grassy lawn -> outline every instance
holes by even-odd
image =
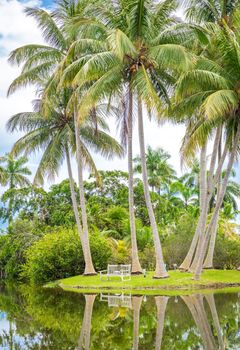
[[[101,282],[99,275],[95,276],[85,277],[81,275],[64,279],[57,281],[58,285],[67,290],[91,291],[110,290],[116,292],[122,291],[135,292],[149,291],[154,292],[158,291],[189,290],[195,290],[217,288],[224,288],[232,286],[235,287],[240,286],[240,271],[208,270],[203,273],[200,281],[196,281],[192,280],[192,275],[188,273],[183,273],[176,271],[169,271],[170,278],[166,279],[153,279],[153,272],[148,272],[146,278],[142,276],[132,276],[131,280],[122,282],[119,278],[112,278],[108,281],[105,277]]]

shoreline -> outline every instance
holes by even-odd
[[[86,277],[80,275],[60,280],[46,284],[45,287],[49,288],[54,287],[58,287],[66,291],[79,292],[77,293],[92,292],[98,293],[105,292],[111,293],[142,294],[164,294],[169,293],[173,295],[191,293],[213,291],[236,290],[240,292],[240,272],[233,270],[208,270],[203,272],[203,276],[200,281],[196,281],[192,280],[192,275],[188,273],[184,273],[176,271],[169,271],[170,277],[171,278],[156,280],[152,278],[154,272],[149,272],[147,277],[139,276],[132,276],[132,280],[123,282],[115,279],[100,281],[99,275]]]

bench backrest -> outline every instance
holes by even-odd
[[[113,274],[111,275],[118,274],[127,275],[131,274],[131,265],[108,265],[107,273],[110,275]]]

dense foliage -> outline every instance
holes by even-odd
[[[6,277],[29,280],[35,283],[40,283],[82,273],[84,269],[84,261],[80,242],[76,232],[69,185],[69,181],[65,180],[61,183],[52,185],[49,191],[32,186],[19,189],[15,189],[13,205],[15,217],[10,233],[0,236],[0,250],[1,274]],[[127,174],[120,171],[101,172],[101,180],[99,184],[92,178],[85,182],[88,218],[91,232],[90,239],[92,257],[97,270],[105,269],[108,263],[127,263],[131,261],[129,220],[128,211],[128,199]],[[155,216],[161,218],[158,222],[159,231],[163,244],[163,253],[168,268],[173,268],[173,264],[180,264],[187,252],[196,226],[198,209],[197,191],[197,184],[191,187],[194,201],[187,200],[182,194],[182,189],[185,183],[191,179],[191,172],[179,178],[175,177],[170,181],[164,182],[165,190],[150,193],[155,203]],[[220,268],[236,268],[240,263],[239,253],[240,245],[240,240],[236,234],[237,227],[231,220],[236,212],[227,202],[225,208],[223,206],[215,255],[215,267]],[[147,217],[142,184],[140,180],[136,177],[134,188],[136,208],[136,225],[138,245],[142,267],[149,269],[154,269],[154,250],[151,231]],[[174,192],[168,189],[174,187]]]

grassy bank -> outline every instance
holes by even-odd
[[[122,282],[119,278],[112,278],[108,281],[105,277],[101,282],[99,275],[90,277],[78,276],[68,278],[57,281],[57,284],[62,288],[66,290],[73,290],[83,292],[90,291],[97,292],[101,291],[122,292],[122,291],[136,293],[147,292],[151,294],[160,294],[161,291],[165,293],[168,291],[173,292],[179,291],[184,292],[195,291],[203,289],[213,289],[234,287],[235,288],[240,287],[240,271],[208,270],[203,273],[200,281],[194,281],[191,274],[172,271],[169,272],[170,278],[157,280],[152,278],[154,273],[149,272],[145,278],[142,276],[132,276],[131,280]],[[47,285],[51,287],[51,284]]]

